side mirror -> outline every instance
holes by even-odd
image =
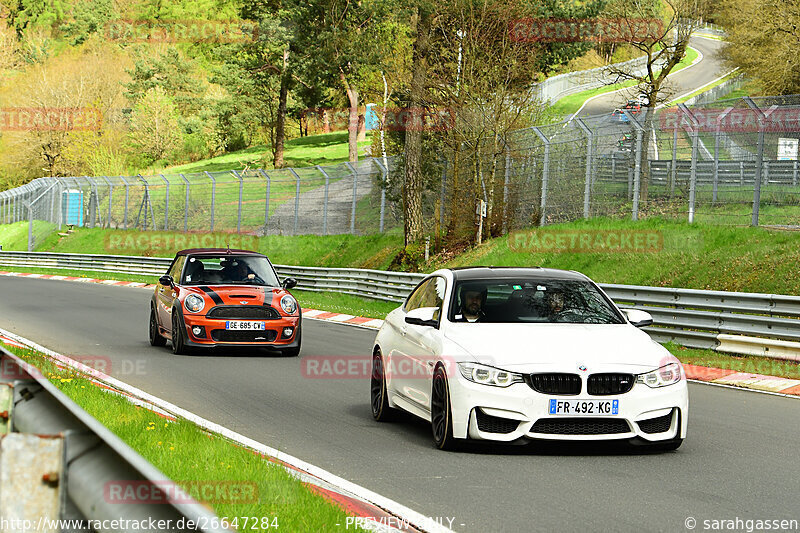
[[[283,288],[288,290],[294,288],[297,284],[297,280],[294,278],[288,277],[290,278],[285,278],[282,283]]]
[[[439,322],[438,320],[439,308],[437,307],[422,307],[424,308],[419,308],[409,311],[405,317],[405,322],[409,324],[431,327],[437,327]]]
[[[642,327],[649,326],[653,324],[653,320],[651,315],[644,311],[636,309],[622,309],[623,312],[628,320],[633,326],[638,327]]]
[[[159,283],[164,286],[170,287],[174,287],[174,282],[173,278],[169,275],[164,275],[159,278]]]

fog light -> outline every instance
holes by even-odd
[[[200,326],[193,326],[191,330],[193,335],[196,337],[201,338],[205,338],[205,331],[204,327]]]
[[[284,338],[288,338],[292,336],[293,332],[293,328],[291,327],[285,327],[283,330],[283,336]]]

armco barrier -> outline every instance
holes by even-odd
[[[35,523],[42,520],[90,520],[94,523],[125,524],[113,528],[119,531],[141,529],[130,523],[157,523],[162,531],[185,531],[187,523],[200,524],[196,531],[229,531],[219,526],[220,521],[213,512],[187,496],[176,501],[165,499],[122,505],[106,497],[106,487],[111,483],[127,483],[155,487],[176,486],[174,482],[59,390],[37,370],[15,355],[0,346],[0,387],[11,389],[13,396],[11,407],[4,413],[13,431],[0,440],[0,465],[9,470],[0,480],[0,517],[22,525],[24,519]],[[3,531],[34,530],[11,525]],[[26,494],[25,502],[16,501],[19,494]],[[54,530],[46,526],[40,530]]]
[[[653,316],[654,326],[644,328],[657,342],[673,341],[688,347],[703,348],[715,348],[720,344],[719,335],[735,335],[784,341],[781,345],[800,354],[800,296],[636,286],[612,284],[600,285],[619,306],[645,310]],[[275,265],[280,277],[295,277],[301,290],[336,292],[400,303],[425,275],[419,274],[373,270]],[[164,273],[170,264],[171,259],[123,256],[18,252],[0,252],[0,268],[31,267],[72,270],[137,274],[155,277]]]

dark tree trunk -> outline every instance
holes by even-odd
[[[290,80],[291,76],[289,71],[288,60],[289,51],[288,47],[284,50],[283,59],[283,66],[281,76],[281,80],[278,111],[276,123],[275,140],[275,146],[273,164],[274,168],[282,168],[284,163],[285,128],[287,109],[287,100]]]

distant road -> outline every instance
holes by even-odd
[[[703,55],[702,60],[692,66],[687,67],[668,77],[668,89],[672,98],[676,97],[699,88],[722,75],[724,66],[718,56],[718,52],[724,44],[722,41],[715,40],[697,36],[693,36],[690,40],[690,46],[696,49]],[[609,113],[625,104],[630,97],[635,97],[635,89],[629,88],[602,95],[587,103],[578,116],[596,115]]]

